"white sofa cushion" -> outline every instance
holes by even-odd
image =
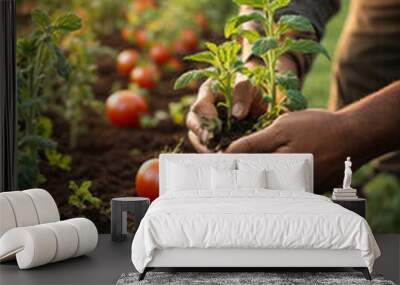
[[[263,188],[267,188],[267,172],[265,169],[259,170],[240,170],[240,169],[235,171],[236,173],[236,178],[237,188],[239,189],[244,188],[248,189],[249,188],[256,188],[258,189]]]
[[[267,169],[267,188],[274,190],[302,191],[306,191],[308,183],[306,174],[308,170],[305,161],[281,160],[271,160],[271,161],[252,159],[238,159],[238,170],[258,170]]]

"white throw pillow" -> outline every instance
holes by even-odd
[[[264,168],[263,170],[256,171],[258,170],[236,170],[236,176],[237,186],[239,189],[242,188],[267,188],[267,172]]]
[[[169,191],[180,191],[193,190],[210,189],[210,167],[196,166],[192,165],[192,166],[183,165],[174,163],[170,163],[168,166],[168,173],[167,182]]]
[[[258,160],[245,160],[240,159],[238,162],[238,170],[254,170],[267,169],[267,188],[274,190],[302,191],[306,191],[308,183],[306,174],[308,170],[307,165],[305,161],[279,160],[268,161]]]
[[[167,191],[204,190],[211,191],[211,168],[220,169],[236,169],[236,160],[219,160],[211,161],[205,160],[199,161],[187,159],[181,159],[183,160],[170,161],[167,163],[166,168],[167,175],[166,180]]]
[[[211,186],[214,191],[222,190],[226,190],[231,191],[236,190],[236,170],[226,169],[220,169],[212,168],[211,171],[211,176],[212,186]]]

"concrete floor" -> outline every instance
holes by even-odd
[[[95,251],[88,255],[28,270],[19,270],[15,262],[9,262],[0,265],[0,285],[28,284],[106,284],[115,284],[121,274],[125,272],[130,272],[135,271],[130,259],[130,249],[132,237],[121,243],[116,243],[112,242],[109,235],[100,235],[98,245]],[[376,235],[376,238],[382,252],[382,256],[376,261],[375,265],[374,272],[383,274],[385,278],[393,281],[396,283],[400,283],[400,235]]]

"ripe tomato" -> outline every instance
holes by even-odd
[[[166,63],[167,62],[171,59],[171,55],[169,50],[164,44],[158,43],[152,46],[150,50],[150,57],[154,63],[158,64],[156,65],[161,65]]]
[[[175,54],[180,55],[182,55],[188,53],[188,51],[185,45],[182,40],[179,39],[172,44],[172,48]]]
[[[208,28],[208,22],[207,18],[204,13],[200,12],[195,15],[195,21],[198,26],[203,30],[207,30]]]
[[[181,34],[180,39],[185,48],[187,52],[195,50],[197,47],[199,42],[197,34],[192,30],[188,29],[186,29],[181,32]]]
[[[147,197],[152,201],[159,196],[159,160],[157,158],[148,160],[142,164],[137,173],[135,180],[135,190],[137,195],[141,197]]]
[[[154,0],[135,0],[133,4],[133,8],[135,12],[141,13],[145,11],[150,8],[154,8],[156,5]]]
[[[130,81],[137,84],[140,87],[146,89],[151,89],[155,88],[160,76],[159,71],[157,67],[153,65],[146,65],[144,66],[140,66],[136,67],[131,71],[130,76]]]
[[[118,72],[122,75],[128,75],[135,66],[137,64],[139,57],[139,53],[136,51],[132,49],[122,51],[118,56],[117,59],[117,68]]]
[[[139,127],[139,120],[140,114],[148,112],[148,105],[145,99],[141,96],[137,94],[130,90],[122,90],[116,92],[109,97],[106,102],[106,113],[109,120],[112,124],[118,127]]]
[[[148,42],[149,39],[146,30],[142,29],[138,29],[134,34],[134,41],[138,47],[139,46],[140,48],[144,48]]]
[[[179,72],[183,70],[183,66],[182,62],[178,59],[174,57],[172,58],[168,61],[168,66],[175,72]]]

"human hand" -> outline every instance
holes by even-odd
[[[349,138],[345,134],[346,123],[340,114],[314,109],[309,110],[287,113],[279,117],[273,124],[266,128],[257,132],[243,137],[231,143],[228,147],[225,152],[230,153],[312,153],[314,158],[315,188],[327,191],[331,189],[322,187],[338,182],[343,173],[343,162],[349,152],[348,151]]]
[[[188,137],[192,144],[198,152],[206,153],[211,152],[204,144],[206,142],[210,135],[207,130],[203,129],[201,125],[201,119],[204,118],[212,119],[218,116],[216,105],[224,97],[220,94],[215,94],[211,89],[211,80],[208,80],[203,83],[199,90],[197,99],[191,107],[187,116],[186,123],[189,130]],[[261,95],[258,91],[244,76],[238,75],[237,78],[234,90],[232,115],[240,120],[249,116],[256,118],[265,112],[267,108],[267,104],[262,99]],[[285,71],[290,71],[295,74],[297,74],[297,69],[296,64],[288,57],[284,56],[279,60],[278,70],[282,72]],[[251,68],[260,63],[255,60],[246,63],[247,67]]]

